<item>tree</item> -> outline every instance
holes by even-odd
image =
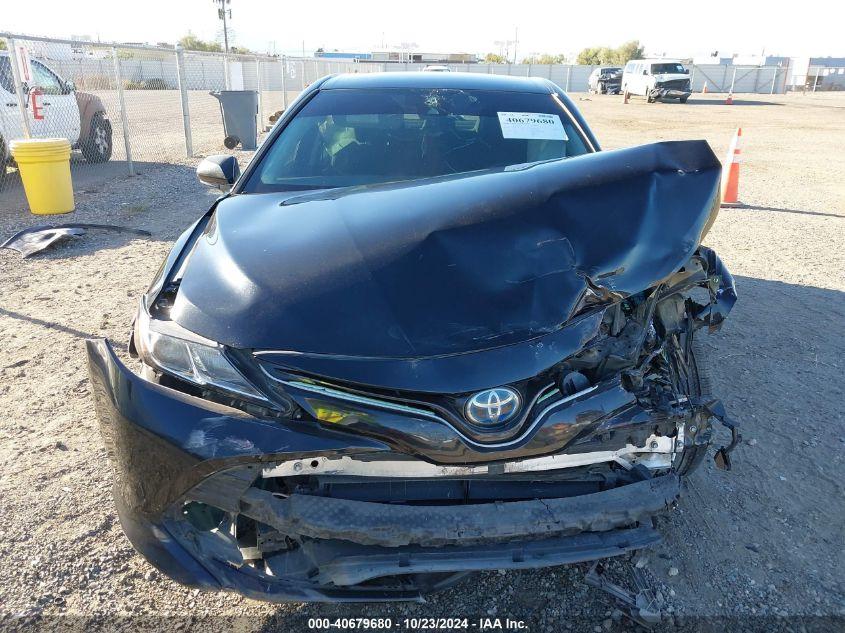
[[[543,54],[539,55],[532,55],[523,59],[522,64],[540,64],[544,65],[561,64],[566,63],[566,56],[562,54],[555,55],[547,54]]]
[[[633,59],[642,59],[644,54],[644,48],[638,40],[632,40],[625,43],[616,49],[616,63],[620,65],[624,65],[629,61]]]
[[[604,47],[584,48],[577,57],[577,63],[585,65],[604,65],[608,64],[623,65],[632,59],[641,59],[643,55],[644,49],[640,44],[638,40],[632,40],[615,49]]]
[[[577,55],[576,63],[580,65],[596,65],[600,64],[599,52],[599,48],[585,48]]]
[[[504,56],[498,54],[492,53],[487,53],[485,56],[483,61],[486,63],[498,63],[496,64],[506,63],[507,61]]]
[[[222,48],[220,44],[216,42],[210,42],[202,40],[190,32],[181,38],[179,42],[183,49],[188,50],[211,52],[222,52]]]

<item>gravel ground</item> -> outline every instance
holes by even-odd
[[[736,276],[740,300],[721,333],[704,339],[713,356],[715,389],[742,427],[745,442],[734,454],[734,471],[725,474],[708,463],[695,474],[679,510],[659,522],[666,542],[644,554],[645,568],[669,602],[666,627],[687,630],[843,630],[845,490],[837,475],[845,453],[843,359],[845,348],[845,153],[845,94],[769,96],[724,107],[716,95],[680,104],[621,103],[621,97],[581,97],[577,102],[607,149],[663,139],[706,138],[721,157],[736,126],[742,125],[745,141],[740,194],[747,207],[723,211],[708,240]],[[136,301],[178,233],[205,210],[214,196],[196,183],[190,164],[151,166],[140,175],[92,185],[79,192],[73,221],[108,222],[152,230],[152,239],[96,232],[25,261],[11,251],[0,251],[0,404],[6,413],[0,423],[0,627],[238,630],[306,630],[308,617],[430,617],[509,618],[523,621],[527,631],[626,629],[602,594],[582,583],[585,565],[536,572],[481,573],[419,605],[272,605],[224,593],[204,593],[182,587],[162,576],[134,552],[120,530],[110,497],[111,475],[95,420],[83,355],[85,337],[107,336],[123,349]],[[30,216],[14,195],[0,195],[0,238],[43,220]]]

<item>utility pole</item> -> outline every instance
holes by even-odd
[[[518,27],[515,27],[514,51],[514,59],[513,63],[517,65],[517,55],[518,33]]]
[[[229,50],[227,15],[228,12],[228,19],[231,19],[231,8],[227,9],[226,6],[231,4],[231,0],[212,0],[221,7],[218,10],[218,19],[223,20],[224,50],[228,56]]]

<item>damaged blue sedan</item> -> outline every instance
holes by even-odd
[[[600,559],[652,545],[661,539],[651,518],[678,503],[684,478],[704,459],[720,421],[732,430],[734,442],[716,451],[717,464],[728,468],[737,431],[710,390],[700,334],[718,329],[736,299],[733,279],[714,252],[700,244],[719,213],[720,164],[705,141],[667,142],[605,152],[567,95],[547,80],[452,73],[387,73],[328,77],[313,84],[289,107],[242,174],[234,157],[209,157],[198,167],[199,180],[227,191],[176,243],[141,300],[129,345],[138,367],[125,367],[106,340],[87,341],[90,375],[102,434],[115,470],[115,501],[124,531],[137,550],[167,575],[190,586],[232,590],[264,600],[413,600],[480,570],[537,568]]]

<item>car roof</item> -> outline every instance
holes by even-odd
[[[492,90],[549,94],[557,88],[547,79],[532,77],[519,77],[461,72],[438,73],[424,72],[376,72],[374,73],[344,74],[331,76],[320,85],[320,89],[371,89],[402,88],[463,89]]]

